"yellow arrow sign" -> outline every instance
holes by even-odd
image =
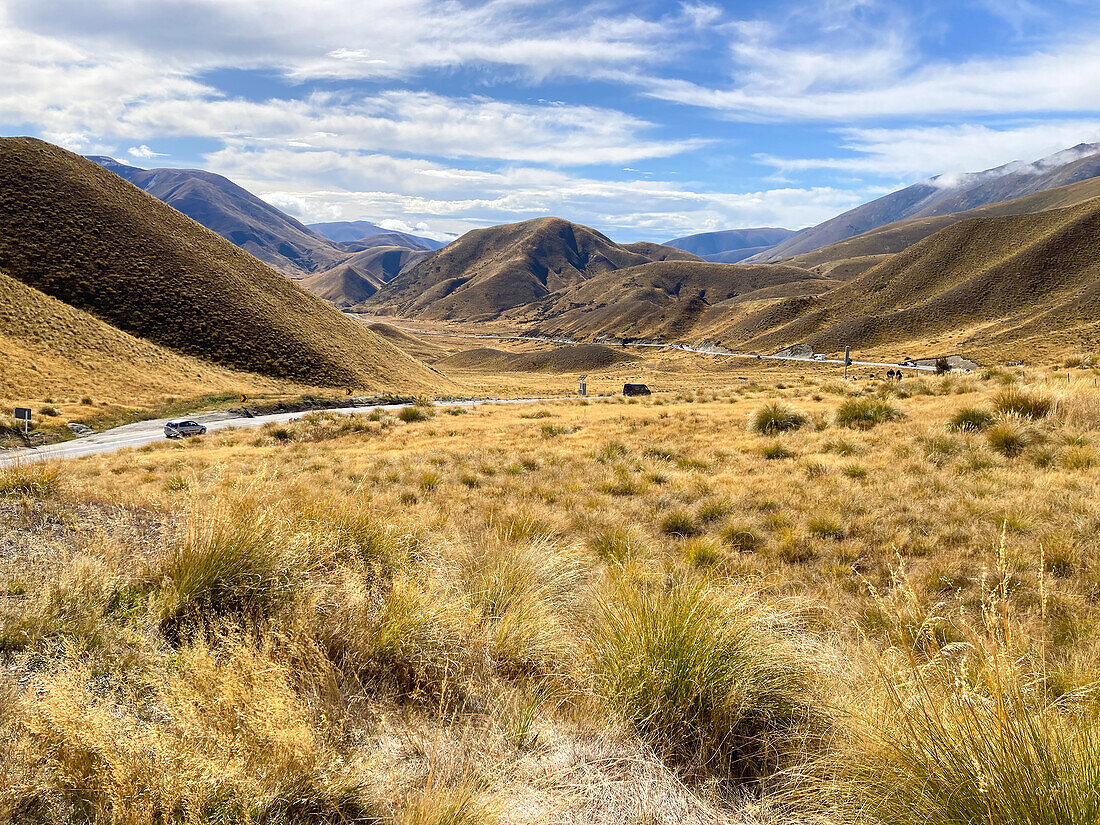
[[[242,403],[246,402],[247,401],[247,397],[244,393],[240,394],[240,399]]]
[[[353,393],[353,392],[351,388],[347,388],[345,391],[346,396],[350,397]]]

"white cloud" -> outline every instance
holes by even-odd
[[[610,14],[601,2],[580,8],[504,0],[465,4],[443,0],[372,0],[365,2],[314,0],[306,7],[294,0],[174,0],[140,3],[129,0],[49,0],[3,0],[13,24],[34,31],[61,36],[72,42],[132,48],[195,66],[275,67],[295,78],[367,78],[404,76],[421,69],[486,64],[514,68],[533,76],[580,75],[615,65],[648,63],[663,59],[670,21],[646,21],[630,14]],[[681,25],[689,25],[688,16],[680,16]]]
[[[647,137],[653,125],[617,110],[583,105],[514,103],[483,97],[448,98],[440,95],[393,90],[362,97],[333,92],[315,93],[302,99],[253,101],[226,97],[216,89],[195,80],[172,61],[131,51],[119,51],[104,58],[48,37],[20,33],[0,26],[0,75],[6,79],[0,90],[0,122],[31,123],[51,134],[95,137],[100,141],[147,141],[168,137],[197,137],[260,143],[280,142],[300,148],[358,149],[559,164],[627,163],[645,158],[666,157],[701,146],[699,140],[661,140]]]
[[[129,155],[136,158],[148,159],[168,156],[164,153],[160,153],[153,150],[147,145],[143,144],[139,146],[131,147],[127,150]]]
[[[903,57],[886,52],[869,55],[822,52],[794,53],[782,48],[756,47],[751,54],[756,66],[772,69],[730,88],[715,88],[676,78],[636,77],[646,94],[659,99],[716,110],[730,117],[764,121],[813,120],[832,122],[906,116],[1017,114],[1094,111],[1100,108],[1100,38],[1093,33],[1075,42],[1013,58],[971,60],[955,64],[937,63],[902,72]],[[793,61],[793,82],[790,86],[777,71],[788,58]],[[859,70],[850,72],[843,67],[848,62]]]
[[[980,125],[939,126],[890,129],[875,128],[842,130],[844,148],[856,154],[849,157],[809,158],[783,158],[766,155],[757,156],[759,160],[785,173],[817,169],[827,169],[853,173],[895,177],[910,180],[948,172],[979,171],[1015,161],[1031,162],[1078,143],[1100,141],[1100,118],[1095,119],[1044,121],[997,128]]]
[[[552,214],[591,225],[619,237],[661,239],[691,232],[742,226],[779,225],[795,228],[814,224],[861,202],[879,190],[844,191],[827,187],[778,189],[742,192],[700,192],[683,185],[662,180],[608,181],[535,167],[518,166],[497,172],[451,168],[433,161],[345,151],[296,152],[284,149],[254,149],[231,146],[207,156],[204,166],[229,177],[305,221],[368,219],[376,223],[399,221],[408,226],[426,225],[418,234],[461,233],[488,223],[501,223]]]

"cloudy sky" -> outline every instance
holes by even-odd
[[[543,2],[539,0],[95,0],[0,0],[0,134],[32,134],[86,154],[107,154],[138,166],[201,167],[221,173],[307,222],[361,218],[440,237],[485,225],[553,214],[596,227],[619,241],[662,240],[693,232],[754,226],[805,227],[897,187],[939,172],[974,171],[1100,139],[1100,3],[1092,0],[807,0],[799,2]]]

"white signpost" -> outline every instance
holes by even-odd
[[[14,410],[14,417],[17,424],[22,421],[25,435],[29,432],[29,426],[31,418],[31,409],[27,408],[16,407]]]

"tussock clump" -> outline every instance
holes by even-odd
[[[378,821],[361,789],[348,779],[347,767],[312,729],[309,708],[294,689],[294,673],[267,652],[230,639],[222,639],[217,653],[201,645],[180,650],[173,669],[133,677],[135,682],[120,691],[97,691],[94,686],[100,677],[87,665],[70,663],[7,708],[24,734],[20,747],[0,756],[7,769],[0,813],[14,821],[149,823],[184,821],[182,814],[189,811],[210,822],[331,823]]]
[[[59,466],[43,463],[16,464],[0,470],[0,496],[14,496],[39,499],[54,497],[60,489],[61,474]]]
[[[761,449],[761,455],[768,460],[775,460],[788,459],[794,457],[795,453],[780,443],[771,443]]]
[[[188,516],[185,531],[160,561],[156,573],[161,586],[159,612],[162,628],[173,635],[182,622],[229,615],[257,616],[266,612],[288,594],[310,563],[283,503],[268,499],[262,492],[253,488],[195,503]]]
[[[806,671],[760,618],[718,598],[704,587],[676,585],[668,589],[623,584],[609,597],[592,631],[591,647],[599,692],[610,708],[622,717],[665,759],[676,765],[704,767],[728,776],[761,776],[773,771],[807,718],[814,715]]]
[[[1012,825],[1085,825],[1100,820],[1100,725],[1095,715],[1047,704],[1008,677],[987,666],[980,690],[945,687],[935,677],[922,673],[914,674],[912,689],[890,686],[886,720],[869,720],[860,732],[861,753],[846,755],[838,770],[844,781],[838,796],[842,821],[851,816],[861,822],[889,824],[918,821],[932,825],[990,822]]]
[[[358,574],[347,572],[334,589],[319,595],[309,610],[306,633],[315,640],[337,668],[349,678],[406,696],[418,693],[430,696],[438,695],[446,683],[453,682],[472,667],[466,641],[470,629],[461,612],[462,603],[455,603],[407,575],[398,575],[390,585],[380,588]]]
[[[1055,401],[1051,415],[1061,425],[1079,429],[1093,431],[1100,430],[1100,393],[1093,389],[1081,389],[1060,394]]]
[[[701,528],[691,513],[685,510],[677,510],[670,511],[662,520],[660,526],[661,531],[667,535],[680,538],[685,538],[697,535],[701,532]]]
[[[987,433],[987,438],[991,448],[995,451],[1011,459],[1020,456],[1032,442],[1032,437],[1027,427],[1016,417],[1007,417],[989,429]]]
[[[731,524],[722,533],[723,540],[734,549],[740,552],[751,552],[763,545],[763,540],[756,530],[744,525]]]
[[[948,425],[951,430],[967,432],[980,432],[986,430],[994,421],[993,414],[985,410],[974,407],[964,407],[957,411],[951,418]]]
[[[993,398],[994,409],[1002,415],[1013,415],[1032,420],[1039,420],[1047,417],[1053,409],[1053,402],[1047,397],[1034,393],[1030,393],[1016,388],[1012,388],[1001,392]]]
[[[397,414],[397,418],[406,423],[420,422],[429,420],[434,417],[435,411],[433,407],[429,406],[424,406],[418,404],[402,408]]]
[[[904,418],[904,414],[897,408],[880,399],[867,397],[850,399],[842,404],[835,413],[835,421],[837,425],[857,429],[870,429],[879,424]]]
[[[570,654],[570,635],[563,620],[572,611],[575,598],[586,573],[581,557],[572,547],[563,546],[546,537],[538,537],[530,541],[516,544],[501,542],[490,536],[467,552],[462,562],[462,576],[466,592],[474,608],[482,613],[490,638],[491,652],[498,665],[510,674],[547,674]]]
[[[807,416],[779,402],[772,402],[762,407],[754,413],[750,420],[749,427],[752,432],[768,435],[795,430],[799,429],[807,423]]]

